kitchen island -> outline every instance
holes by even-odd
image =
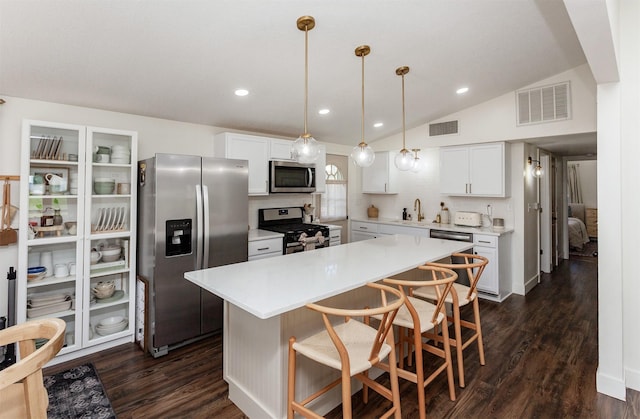
[[[371,294],[363,285],[410,270],[426,262],[438,260],[457,252],[472,248],[470,243],[401,235],[391,235],[376,239],[276,257],[229,265],[185,273],[185,278],[225,300],[225,314],[223,334],[223,377],[229,385],[229,398],[251,418],[286,418],[286,392],[288,340],[291,335],[301,339],[323,328],[320,315],[305,308],[305,304],[323,300],[336,305],[361,307],[371,300]],[[297,396],[301,398],[335,377],[336,372],[302,358],[298,364]],[[341,403],[339,387],[321,397],[313,407],[321,415]]]

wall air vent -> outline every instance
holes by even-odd
[[[571,118],[570,105],[570,82],[564,82],[558,84],[530,89],[522,90],[516,92],[517,109],[517,125],[525,125],[549,122],[561,120],[566,120]]]
[[[455,121],[450,121],[438,123],[429,124],[429,136],[435,136],[453,134],[458,134],[458,120],[453,120]]]

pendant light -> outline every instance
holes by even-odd
[[[413,173],[417,173],[421,172],[425,165],[424,164],[424,159],[420,159],[419,155],[418,157],[418,151],[419,153],[420,149],[411,149],[411,151],[415,153],[414,156],[414,161],[413,166],[411,170]]]
[[[396,69],[396,74],[402,77],[402,113],[403,121],[402,119],[403,127],[403,147],[395,157],[395,165],[399,170],[403,171],[407,171],[412,169],[415,161],[414,157],[410,151],[406,149],[405,138],[405,94],[404,77],[410,70],[408,66],[403,66]]]
[[[315,162],[319,155],[320,149],[318,142],[310,135],[307,129],[308,99],[308,31],[315,27],[315,19],[310,16],[303,16],[297,19],[297,25],[298,29],[305,32],[305,92],[304,115],[304,133],[299,136],[294,142],[291,150],[293,158],[300,163],[307,164]]]
[[[361,141],[358,145],[354,147],[350,155],[353,161],[360,167],[369,167],[374,162],[375,154],[372,148],[365,143],[364,124],[364,110],[365,106],[364,97],[365,86],[364,79],[364,57],[370,53],[370,46],[365,45],[355,48],[355,55],[362,58],[362,107],[361,130]]]

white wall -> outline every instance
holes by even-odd
[[[640,221],[637,216],[640,205],[637,158],[640,154],[640,90],[640,57],[638,53],[640,45],[640,3],[634,2],[622,1],[619,17],[621,26],[620,39],[620,58],[619,62],[621,70],[620,97],[621,112],[618,119],[610,121],[619,123],[621,140],[619,150],[607,151],[609,157],[604,164],[600,164],[602,159],[600,141],[598,145],[598,166],[599,179],[598,200],[600,207],[605,203],[610,207],[605,211],[599,211],[599,221],[600,231],[618,226],[617,221],[610,219],[618,217],[621,221],[621,230],[615,229],[608,233],[609,240],[615,240],[615,246],[610,252],[620,251],[622,255],[616,255],[606,266],[607,272],[600,263],[599,277],[601,285],[600,289],[613,287],[606,293],[607,297],[599,296],[600,316],[599,331],[603,328],[614,328],[614,345],[623,344],[624,374],[625,383],[627,387],[640,391],[640,330],[637,323],[640,318],[640,282],[638,278],[637,253],[640,230]],[[600,362],[605,364],[604,358],[620,356],[618,347],[611,348],[603,341],[611,336],[605,335],[600,341]],[[608,202],[612,193],[620,193],[619,199]],[[618,338],[617,331],[622,322],[622,341]],[[622,271],[612,264],[622,262]],[[605,313],[603,309],[605,306],[610,306]],[[603,144],[603,148],[608,148],[608,144]],[[619,164],[619,172],[614,168]],[[616,238],[614,233],[621,233]],[[607,190],[613,186],[613,191]]]

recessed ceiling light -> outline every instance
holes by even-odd
[[[379,128],[383,126],[384,124],[381,122],[377,122],[376,124],[375,122],[373,126],[376,128]]]
[[[462,87],[458,89],[457,88],[456,93],[460,95],[460,94],[464,94],[464,93],[468,92],[469,88],[467,87]]]
[[[238,89],[233,93],[238,96],[245,96],[249,94],[249,91],[245,89]]]
[[[321,115],[325,115],[330,113],[330,110],[325,108],[326,109],[321,109],[317,112]]]

